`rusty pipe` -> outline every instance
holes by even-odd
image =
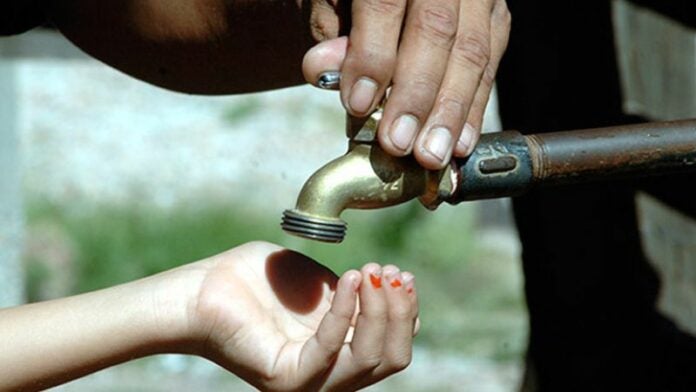
[[[527,136],[515,131],[507,131],[483,135],[473,153],[466,159],[455,159],[441,171],[428,171],[419,166],[412,157],[394,158],[383,152],[376,141],[376,132],[382,111],[377,111],[365,120],[349,118],[347,129],[349,146],[347,154],[329,163],[310,177],[300,193],[295,209],[285,211],[281,225],[286,232],[303,237],[328,242],[342,242],[348,225],[340,218],[342,211],[349,208],[366,209],[386,207],[418,198],[426,208],[435,209],[442,202],[456,204],[462,201],[521,195],[533,186],[548,186],[691,171],[696,171],[696,120],[654,123],[531,135]]]
[[[526,136],[514,131],[509,131],[483,135],[473,154],[467,159],[456,159],[454,165],[458,173],[457,191],[444,201],[454,204],[462,201],[520,195],[532,187],[591,182],[621,178],[632,178],[690,171],[696,171],[696,120],[671,121],[530,135]]]

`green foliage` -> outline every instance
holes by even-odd
[[[212,255],[249,241],[262,240],[273,242],[306,254],[328,266],[338,274],[371,261],[396,265],[415,274],[420,298],[422,327],[418,342],[440,350],[461,350],[470,354],[506,359],[518,356],[524,346],[524,309],[518,286],[508,280],[510,265],[494,252],[485,252],[473,241],[473,210],[465,206],[454,207],[444,206],[434,213],[428,212],[415,202],[382,210],[366,211],[347,211],[343,217],[350,224],[346,240],[340,245],[309,241],[284,234],[279,227],[280,212],[255,210],[241,203],[190,202],[166,209],[135,203],[127,205],[66,206],[34,201],[29,203],[28,220],[30,227],[46,223],[62,228],[74,247],[75,292],[94,290],[146,276]],[[38,286],[49,277],[39,261],[30,260],[27,279],[30,293],[39,293]]]
[[[279,237],[280,233],[275,234],[275,227],[259,224],[254,216],[245,214],[242,209],[220,206],[191,205],[171,210],[164,210],[149,206],[93,206],[78,208],[61,208],[55,205],[34,203],[29,210],[29,225],[45,220],[49,220],[62,227],[77,246],[76,253],[77,292],[96,289],[146,276],[221,252],[235,245],[261,238]]]
[[[254,95],[248,95],[241,99],[236,100],[235,103],[231,104],[224,110],[223,115],[224,120],[230,125],[236,125],[241,123],[253,116],[262,110],[263,106],[260,98]]]

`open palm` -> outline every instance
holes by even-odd
[[[264,242],[253,242],[209,259],[209,268],[200,290],[196,310],[208,333],[207,343],[211,359],[264,390],[353,390],[376,381],[404,368],[410,362],[412,338],[417,312],[417,302],[411,287],[407,288],[401,283],[404,279],[396,267],[388,266],[383,270],[375,263],[364,266],[362,272],[348,271],[340,279],[332,272],[306,256]],[[360,312],[355,312],[358,297],[360,302]],[[349,334],[353,323],[355,327],[354,334]]]

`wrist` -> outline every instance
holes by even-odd
[[[180,353],[200,355],[207,338],[203,324],[198,316],[197,308],[200,289],[207,273],[207,263],[203,261],[158,274],[140,281],[144,285],[142,289],[151,294],[150,322],[149,340],[159,353]]]

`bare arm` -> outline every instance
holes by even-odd
[[[203,356],[219,364],[262,390],[353,390],[376,382],[406,367],[410,361],[412,341],[418,309],[412,274],[401,272],[394,266],[365,265],[361,271],[347,271],[340,279],[329,270],[303,255],[264,242],[253,242],[205,260],[134,282],[95,292],[58,300],[0,310],[0,390],[42,390],[116,364],[156,353],[185,353]],[[360,310],[356,312],[356,302],[359,298]]]
[[[259,0],[104,0],[52,0],[45,3],[46,17],[78,46],[91,55],[133,76],[172,90],[204,94],[242,93],[296,85],[304,82],[301,69],[302,58],[307,50],[317,42],[317,28],[311,28],[312,7],[302,7],[303,0],[263,1]],[[332,22],[329,34],[334,38],[338,33],[338,18],[327,18]]]
[[[47,0],[46,14],[72,41],[92,55],[133,76],[170,89],[201,94],[239,93],[302,84],[302,71],[308,82],[316,83],[325,71],[340,71],[341,99],[346,110],[354,116],[365,117],[379,105],[390,86],[391,90],[378,131],[379,143],[387,153],[396,156],[413,154],[422,167],[437,170],[447,165],[452,156],[464,157],[470,154],[478,141],[485,111],[497,70],[507,44],[511,20],[504,0],[104,0]]]
[[[164,281],[152,278],[77,296],[1,310],[0,315],[0,336],[2,340],[0,354],[0,390],[42,390],[122,362],[162,352],[180,352],[184,347],[196,348],[192,341],[187,341],[184,337],[189,335],[181,326],[181,320],[186,308],[170,303],[166,312],[160,305],[155,303],[156,293],[161,293],[165,280],[178,279],[175,274],[170,274]]]

